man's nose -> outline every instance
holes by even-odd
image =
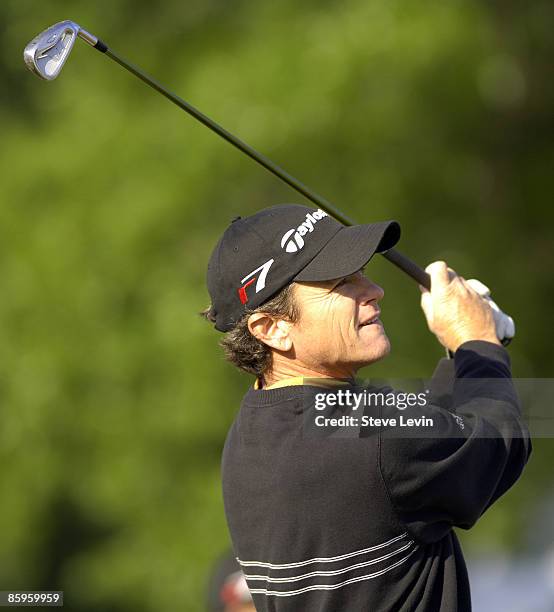
[[[362,285],[363,297],[364,302],[369,302],[374,300],[379,301],[383,299],[384,295],[384,290],[383,288],[366,277],[363,277],[362,281]]]

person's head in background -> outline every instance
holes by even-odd
[[[209,582],[208,595],[208,612],[256,612],[245,578],[236,559],[231,553],[224,557],[216,564]]]

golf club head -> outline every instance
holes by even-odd
[[[54,25],[44,31],[34,38],[24,49],[24,59],[27,66],[33,73],[45,80],[52,80],[57,77],[69,55],[80,30],[80,26],[73,21],[65,20]]]

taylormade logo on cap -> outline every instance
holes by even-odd
[[[315,224],[320,220],[329,215],[324,211],[319,209],[306,215],[306,219],[297,228],[289,229],[282,237],[281,242],[281,246],[287,253],[293,253],[302,249],[305,243],[303,236],[309,233],[313,232]]]

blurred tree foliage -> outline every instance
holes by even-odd
[[[342,0],[309,1],[167,0],[159,6],[144,0],[113,0],[109,2],[5,0],[0,5],[0,117],[2,129],[0,199],[1,353],[0,506],[0,588],[64,588],[68,609],[87,611],[201,610],[206,570],[228,542],[219,485],[219,458],[225,434],[249,381],[223,362],[214,331],[195,314],[208,303],[203,277],[211,248],[232,217],[300,197],[114,64],[78,42],[60,80],[45,84],[26,72],[20,52],[31,37],[55,21],[72,18],[361,221],[397,218],[403,225],[402,249],[423,264],[442,257],[467,277],[475,275],[494,288],[496,299],[517,319],[518,336],[510,350],[517,376],[550,376],[553,369],[550,322],[553,287],[552,226],[554,95],[552,74],[554,5],[547,0],[516,1]],[[441,353],[419,313],[417,288],[384,261],[373,262],[371,274],[387,288],[383,314],[395,349],[389,359],[364,375],[428,376]],[[544,495],[554,454],[549,440],[539,441],[525,479],[464,539],[468,550],[513,549],[525,544],[524,520]]]

